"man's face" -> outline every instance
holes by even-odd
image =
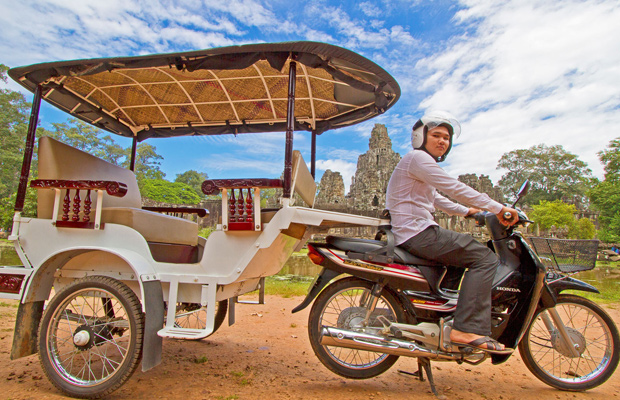
[[[427,133],[426,144],[426,149],[433,157],[438,158],[442,157],[448,149],[450,144],[450,136],[448,128],[443,126],[439,126],[429,130]]]

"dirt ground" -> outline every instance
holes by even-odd
[[[237,323],[231,327],[226,322],[215,334],[206,339],[196,342],[164,340],[163,363],[148,372],[137,371],[125,385],[107,398],[112,399],[219,399],[223,400],[244,399],[314,399],[333,400],[364,399],[434,399],[427,383],[402,374],[398,370],[413,372],[418,368],[415,360],[401,357],[394,367],[379,377],[363,381],[347,380],[332,373],[323,366],[314,355],[307,337],[308,309],[293,315],[291,311],[302,299],[267,296],[266,305],[237,305]],[[507,399],[530,400],[553,399],[620,399],[620,375],[618,371],[602,386],[584,393],[562,392],[549,387],[536,379],[525,367],[518,353],[502,365],[492,366],[489,360],[478,366],[433,362],[433,371],[437,387],[443,399]],[[0,399],[59,399],[66,398],[46,380],[36,355],[10,362],[9,356],[17,302],[4,300],[0,310]],[[620,305],[616,304],[606,307],[616,322],[620,322]]]

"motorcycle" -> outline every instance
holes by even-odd
[[[504,363],[512,354],[495,354],[453,345],[449,339],[458,297],[458,286],[463,274],[463,270],[419,258],[396,246],[389,226],[389,212],[385,212],[375,240],[328,236],[325,243],[309,243],[308,248],[311,261],[323,267],[304,301],[292,311],[300,311],[314,301],[309,316],[308,330],[310,342],[317,357],[332,372],[350,379],[366,379],[379,375],[391,368],[400,356],[418,357],[418,372],[411,374],[423,381],[425,371],[433,393],[437,396],[430,361],[448,361],[478,365],[490,357],[493,364]],[[492,299],[492,337],[509,348],[517,348],[527,368],[544,383],[561,390],[582,391],[601,385],[612,375],[618,364],[620,341],[617,328],[608,314],[597,304],[583,297],[562,293],[569,290],[598,293],[596,287],[571,277],[574,272],[594,268],[599,241],[568,240],[533,238],[531,246],[516,228],[530,224],[525,213],[518,209],[518,221],[511,227],[503,226],[496,215],[483,211],[473,215],[477,225],[486,227],[490,236],[489,247],[499,256],[500,262],[493,282]],[[513,208],[527,193],[530,184],[526,181],[518,192]],[[333,281],[343,273],[349,276]]]

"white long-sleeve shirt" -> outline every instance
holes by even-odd
[[[503,206],[490,198],[487,194],[480,193],[447,174],[427,152],[420,150],[413,150],[404,156],[398,164],[392,174],[387,188],[386,199],[386,208],[390,211],[392,228],[397,246],[431,226],[436,224],[432,214],[437,209],[441,210],[450,215],[467,215],[470,206],[492,212],[496,214],[500,212]],[[469,207],[455,203],[439,194],[437,189],[444,193]]]

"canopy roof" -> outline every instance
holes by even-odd
[[[80,119],[110,132],[128,137],[136,136],[139,141],[152,137],[163,137],[280,131],[286,131],[287,101],[289,67],[292,60],[297,62],[295,114],[295,130],[313,130],[318,133],[359,123],[384,112],[400,98],[400,88],[395,79],[379,66],[354,52],[332,45],[314,42],[286,42],[225,47],[199,51],[130,57],[104,58],[46,63],[10,69],[9,75],[33,93],[37,85],[42,85],[44,100]]]

